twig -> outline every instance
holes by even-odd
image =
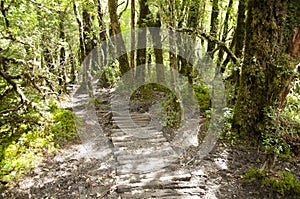
[[[183,31],[193,33],[197,35],[199,37],[201,37],[211,42],[213,42],[218,45],[217,46],[225,51],[229,56],[234,63],[236,63],[238,59],[234,53],[227,47],[225,43],[210,35],[206,33],[201,31],[197,31],[189,29],[183,29]]]
[[[129,0],[127,0],[126,3],[125,7],[120,13],[118,18],[120,19],[122,15],[127,9],[129,2]],[[122,3],[118,5],[118,7],[124,3],[123,1]]]

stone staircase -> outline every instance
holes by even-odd
[[[171,144],[165,138],[162,131],[159,131],[152,127],[146,127],[151,121],[151,119],[147,113],[141,113],[135,112],[130,114],[132,121],[139,127],[127,125],[129,117],[120,115],[112,117],[113,121],[119,121],[116,123],[121,124],[122,130],[117,127],[111,130],[111,139],[114,146],[114,154],[117,160],[116,173],[117,192],[120,194],[121,198],[200,198],[204,192],[204,188],[200,183],[198,179],[194,178],[190,172],[186,169],[181,168],[178,155],[173,149]],[[144,131],[147,136],[134,136],[138,133],[135,131]]]

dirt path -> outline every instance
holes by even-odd
[[[126,119],[121,115],[112,115],[110,108],[110,90],[100,89],[96,92],[97,98],[101,100],[101,105],[95,109],[99,124],[89,123],[89,137],[81,144],[74,144],[59,150],[57,154],[48,158],[4,192],[0,196],[4,198],[100,198],[205,198],[209,199],[220,198],[276,198],[266,190],[263,190],[253,184],[244,184],[241,175],[248,169],[258,164],[257,160],[263,158],[250,148],[238,148],[230,147],[227,141],[220,140],[214,149],[207,157],[200,161],[193,157],[193,150],[187,152],[182,156],[176,152],[161,131],[145,127],[150,121],[146,113],[132,113],[132,120],[146,131],[148,136],[141,138],[133,136],[136,130],[126,125]],[[95,129],[97,125],[101,125],[103,129],[102,135],[95,135]],[[114,121],[125,122],[121,131]],[[78,104],[77,114],[82,114],[83,105]],[[87,117],[85,121],[90,121]]]

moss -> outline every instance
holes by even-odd
[[[55,105],[52,105],[51,109],[52,119],[49,130],[50,134],[53,136],[53,140],[56,144],[61,145],[63,145],[75,140],[79,138],[78,137],[76,130],[76,126],[74,120],[79,118],[74,118],[73,112],[72,111],[59,108]]]
[[[265,185],[270,187],[282,195],[299,195],[300,193],[300,182],[296,180],[296,179],[293,174],[289,173],[285,171],[280,171],[278,177],[272,177],[266,178],[262,180],[262,185]]]
[[[204,112],[210,108],[211,106],[210,96],[208,88],[204,87],[206,86],[200,85],[194,85],[193,87],[195,94],[197,98],[198,103],[200,110]]]
[[[251,182],[249,183],[257,182],[262,186],[280,194],[283,196],[298,196],[300,193],[300,181],[299,181],[295,178],[293,174],[285,171],[278,171],[274,176],[274,173],[271,177],[271,174],[266,171],[261,171],[257,168],[253,168],[249,170],[242,176],[246,181],[247,182]]]

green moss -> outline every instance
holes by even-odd
[[[296,180],[296,179],[293,174],[289,173],[285,171],[280,171],[278,176],[276,177],[272,177],[266,178],[262,180],[262,185],[264,185],[268,186],[272,188],[279,193],[283,195],[299,195],[300,193],[300,182]]]
[[[295,178],[293,174],[285,171],[278,171],[277,174],[278,175],[270,176],[267,171],[261,171],[257,168],[253,168],[249,170],[242,176],[247,182],[254,183],[252,182],[257,182],[262,186],[271,189],[276,192],[284,196],[290,195],[291,196],[296,196],[300,194],[300,182]]]
[[[208,110],[211,106],[211,104],[209,90],[208,88],[202,85],[194,85],[193,87],[195,94],[197,98],[198,103],[200,110],[204,112],[204,111]]]
[[[72,111],[59,108],[55,106],[53,106],[51,111],[52,117],[52,121],[50,124],[50,132],[53,136],[53,140],[56,144],[61,145],[68,143],[68,142],[76,140],[78,136],[76,132],[76,126],[74,120],[75,119],[73,114]]]

